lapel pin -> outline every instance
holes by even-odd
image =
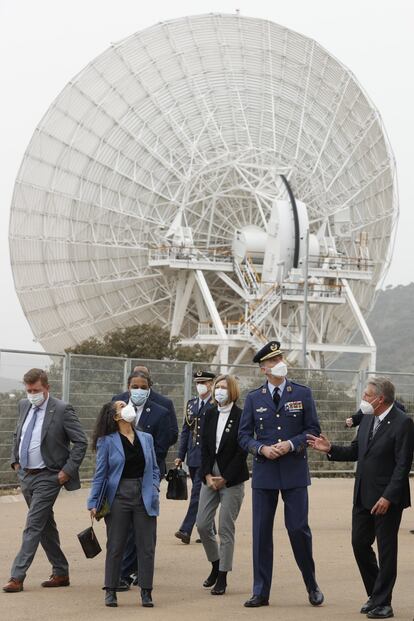
[[[291,386],[287,386],[287,392],[292,392],[292,387]]]
[[[145,411],[150,412],[150,408],[149,407],[145,409],[147,410]]]

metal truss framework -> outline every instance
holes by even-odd
[[[358,330],[363,342],[354,346],[374,363],[375,347],[361,315],[372,307],[376,287],[385,273],[391,253],[398,209],[394,161],[380,116],[350,71],[312,40],[276,24],[244,16],[210,14],[163,22],[113,45],[76,76],[57,97],[38,126],[27,149],[16,182],[10,219],[10,253],[17,293],[34,334],[47,350],[62,350],[86,338],[138,322],[159,323],[189,342],[215,342],[207,322],[211,322],[221,340],[219,357],[241,360],[261,339],[278,333],[287,347],[299,352],[303,314],[303,293],[294,296],[282,283],[261,283],[246,264],[242,269],[232,260],[233,231],[253,224],[266,230],[274,200],[287,198],[281,174],[288,179],[296,198],[306,204],[311,234],[324,230],[325,237],[335,240],[336,252],[343,262],[361,256],[361,239],[365,240],[370,270],[336,270],[335,277],[342,295],[313,295],[309,305],[309,364],[328,364],[341,351],[347,351],[351,339]],[[184,257],[165,255],[167,232],[177,219],[192,232],[191,256],[183,272]],[[268,313],[250,318],[265,297]]]

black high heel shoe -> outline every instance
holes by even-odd
[[[226,580],[227,572],[220,571],[219,570],[218,575],[216,582],[214,586],[211,590],[211,594],[214,595],[222,595],[226,592],[227,582]]]
[[[112,607],[116,607],[118,606],[117,602],[117,598],[116,591],[112,589],[106,589],[105,598],[105,606]]]
[[[152,599],[152,589],[147,589],[141,588],[141,594],[142,606],[145,607],[153,607],[154,605]]]
[[[215,560],[217,561],[212,562],[212,569],[208,577],[207,578],[203,583],[203,587],[207,588],[212,587],[215,583],[217,579],[219,571],[219,560]]]

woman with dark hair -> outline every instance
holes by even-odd
[[[138,583],[141,588],[142,606],[153,607],[152,592],[156,535],[156,517],[159,513],[159,485],[160,475],[155,455],[153,439],[150,434],[134,429],[135,411],[133,407],[120,401],[103,405],[98,416],[95,427],[92,446],[96,453],[96,468],[87,505],[92,517],[96,515],[97,503],[104,485],[106,485],[105,495],[111,511],[105,517],[107,532],[107,551],[105,565],[105,606],[117,607],[116,589],[118,585],[123,554],[129,531],[133,527],[138,559]]]
[[[203,583],[203,587],[213,587],[210,594],[221,595],[225,594],[227,583],[227,572],[232,570],[235,534],[235,522],[238,516],[244,496],[244,481],[248,480],[247,453],[238,445],[238,430],[242,411],[236,404],[240,392],[237,379],[230,375],[220,375],[215,380],[212,391],[214,407],[210,408],[206,417],[201,446],[202,459],[201,472],[203,479],[196,522],[200,537],[208,559],[212,565],[211,573]],[[214,518],[220,504],[220,509],[218,531],[219,545],[214,530]]]

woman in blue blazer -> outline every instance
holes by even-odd
[[[111,511],[105,516],[107,532],[107,551],[105,565],[105,605],[113,607],[117,606],[116,589],[118,585],[124,548],[130,528],[134,530],[138,559],[138,582],[141,588],[142,606],[153,607],[152,592],[156,535],[156,518],[159,513],[159,486],[160,474],[155,455],[153,439],[151,435],[134,429],[135,410],[121,401],[103,405],[97,419],[92,444],[96,454],[96,468],[87,505],[92,517],[96,515],[98,500],[105,485],[105,495]]]

